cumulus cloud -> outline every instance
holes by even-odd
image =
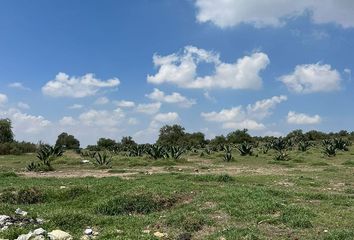
[[[22,102],[18,102],[17,106],[22,109],[30,109],[30,106],[26,103]]]
[[[294,72],[290,74],[282,76],[278,79],[286,85],[289,90],[298,93],[302,93],[304,94],[316,92],[328,92],[338,90],[340,89],[340,85],[341,79],[340,73],[336,70],[332,69],[330,65],[326,64],[322,65],[318,63],[316,64],[310,64],[300,65],[296,66]]]
[[[8,99],[7,95],[3,94],[0,93],[0,106],[5,104],[6,102],[7,104]]]
[[[79,117],[80,123],[86,125],[86,126],[101,127],[108,129],[114,129],[119,125],[117,124],[121,123],[125,116],[124,112],[120,109],[118,108],[113,111],[101,110],[96,110],[92,109],[86,112],[82,113]]]
[[[197,21],[203,23],[210,22],[219,27],[224,28],[236,26],[240,24],[250,24],[258,28],[267,26],[278,27],[285,25],[287,21],[303,15],[308,14],[314,23],[318,24],[333,23],[337,24],[345,28],[354,27],[354,18],[353,14],[354,8],[354,2],[350,0],[295,0],[269,0],[265,1],[251,0],[224,0],[220,1],[210,0],[196,0],[195,4],[197,8]]]
[[[74,76],[70,76],[61,72],[56,75],[55,79],[48,82],[42,87],[42,92],[46,95],[54,97],[65,97],[80,98],[95,95],[100,89],[107,88],[113,88],[117,87],[120,83],[119,79],[115,78],[109,79],[105,81],[96,78],[94,74],[90,73],[78,77]]]
[[[310,116],[303,113],[297,113],[293,111],[290,111],[287,116],[287,122],[290,124],[304,125],[317,124],[321,122],[322,120],[320,116],[318,115]]]
[[[98,105],[103,105],[109,103],[109,99],[106,97],[101,97],[97,99],[96,98],[95,104]]]
[[[136,111],[141,113],[150,114],[154,114],[158,112],[160,110],[161,104],[160,102],[155,102],[157,103],[143,104],[138,104],[137,108],[136,106]]]
[[[11,83],[8,85],[10,88],[14,88],[22,90],[27,90],[27,91],[31,90],[30,88],[26,87],[20,82],[13,82],[15,83]]]
[[[169,95],[167,95],[162,91],[156,88],[155,87],[152,93],[145,95],[152,100],[158,101],[159,102],[163,102],[167,103],[178,104],[179,106],[188,108],[197,103],[196,102],[194,99],[189,99],[179,93],[175,92]]]
[[[135,107],[135,103],[132,101],[120,100],[122,101],[116,101],[115,103],[118,107],[125,108],[130,108]]]
[[[63,126],[73,126],[77,124],[77,122],[73,117],[69,116],[64,116],[60,121],[59,119],[59,124]]]
[[[253,104],[249,104],[247,107],[241,106],[234,107],[229,109],[223,109],[218,112],[214,111],[205,113],[202,111],[201,115],[206,121],[213,122],[221,123],[223,129],[239,129],[246,128],[250,130],[261,130],[265,128],[264,124],[257,121],[262,120],[272,114],[272,110],[280,103],[287,100],[287,96],[275,96],[269,99],[260,100]]]
[[[153,58],[154,65],[158,68],[158,72],[154,75],[148,75],[147,81],[154,84],[171,83],[183,88],[209,89],[214,88],[250,89],[259,89],[262,85],[262,80],[259,75],[261,70],[265,69],[270,61],[267,55],[261,52],[257,52],[239,59],[234,63],[225,63],[220,60],[219,54],[192,46],[186,46],[181,54],[177,53],[165,56],[154,55]],[[198,76],[197,71],[198,65],[201,63],[211,63],[213,66],[213,75]]]
[[[18,138],[23,139],[28,139],[28,135],[33,134],[37,134],[42,131],[44,130],[51,125],[51,122],[43,117],[44,116],[36,116],[21,112],[20,110],[13,108],[12,108],[5,111],[0,111],[0,118],[7,118],[11,119],[13,126],[14,132],[19,135]]]

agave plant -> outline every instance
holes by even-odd
[[[169,147],[167,154],[166,152],[166,157],[172,158],[176,160],[180,158],[182,154],[186,151],[185,148],[178,146],[173,146]]]
[[[300,141],[298,145],[298,150],[304,152],[305,152],[310,148],[311,144],[309,141]]]
[[[224,148],[224,155],[223,157],[224,161],[228,162],[233,160],[232,152],[232,148],[228,145],[226,145],[222,148]]]
[[[290,142],[285,139],[281,137],[274,140],[272,140],[271,144],[271,148],[275,150],[277,152],[275,156],[275,160],[280,161],[282,161],[289,160],[289,156],[286,151],[289,147],[290,146]]]
[[[243,142],[243,143],[237,146],[236,147],[240,153],[241,156],[252,155],[253,151],[252,152],[253,145],[246,142]]]
[[[161,146],[154,144],[155,145],[151,145],[147,150],[147,154],[154,159],[165,158],[166,158],[166,154],[165,149]]]
[[[41,164],[39,163],[32,162],[26,166],[26,170],[29,171],[38,171],[39,167],[40,169]]]
[[[349,141],[344,140],[341,138],[337,138],[333,139],[333,145],[334,145],[336,149],[343,151],[349,151],[348,146],[349,145],[351,145],[347,142]]]
[[[112,160],[112,156],[105,151],[103,152],[96,152],[94,159],[95,159],[95,165],[108,167],[111,166]]]
[[[336,147],[333,143],[329,143],[331,144],[328,144],[324,146],[323,147],[323,152],[326,156],[331,157],[332,157],[336,155]]]
[[[134,157],[138,157],[143,156],[144,150],[145,152],[145,147],[142,145],[135,145],[131,147],[129,152],[129,156]]]

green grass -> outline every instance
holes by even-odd
[[[317,239],[325,240],[354,239],[354,177],[352,165],[353,151],[343,152],[332,158],[325,158],[318,149],[313,148],[308,152],[303,153],[295,150],[289,152],[289,161],[275,161],[273,152],[244,157],[234,152],[234,162],[223,162],[221,153],[213,153],[203,158],[198,154],[184,155],[182,160],[152,160],[145,156],[130,158],[120,154],[113,158],[112,169],[98,169],[92,164],[81,164],[82,158],[71,153],[53,162],[53,166],[57,171],[52,173],[79,172],[78,177],[55,178],[51,177],[22,177],[23,166],[36,159],[34,155],[14,156],[2,156],[0,170],[0,214],[15,216],[14,212],[17,207],[29,212],[29,217],[39,217],[46,220],[42,227],[47,230],[60,229],[69,232],[78,240],[86,227],[90,226],[100,233],[96,239],[158,239],[152,235],[156,231],[167,233],[169,239],[181,239],[190,236],[194,239],[218,239],[222,237],[229,239]],[[20,233],[25,233],[38,227],[31,223],[23,226],[14,226],[0,233],[0,238],[15,239]],[[79,176],[86,171],[106,174],[100,178]],[[141,232],[146,229],[151,230],[150,234]]]

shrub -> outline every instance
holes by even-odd
[[[116,215],[121,215],[134,213],[141,214],[148,214],[152,212],[159,211],[171,207],[178,201],[174,198],[165,198],[152,196],[150,195],[141,194],[139,195],[131,195],[119,196],[107,201],[107,202],[100,204],[96,207],[96,213],[113,216]]]
[[[97,152],[96,153],[94,157],[95,161],[94,164],[98,166],[111,167],[112,160],[112,156],[110,155],[105,151],[103,153]]]
[[[42,191],[37,188],[33,187],[29,187],[31,188],[26,188],[22,189],[17,192],[12,189],[13,188],[6,189],[1,193],[0,198],[0,202],[2,202],[10,204],[33,204],[40,203],[44,201],[44,196],[42,192]]]

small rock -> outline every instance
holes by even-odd
[[[33,236],[32,232],[27,233],[29,234],[23,234],[19,236],[18,237],[16,240],[28,240]]]
[[[99,234],[99,232],[95,231],[93,231],[92,234],[94,236],[98,236]]]
[[[39,229],[35,229],[33,232],[34,235],[36,236],[40,235],[44,235],[46,232],[47,231],[42,228],[37,228]]]
[[[32,240],[45,240],[45,237],[42,235],[38,235],[40,236],[34,236],[36,237],[29,239]]]
[[[167,234],[166,233],[156,232],[153,234],[155,237],[162,238],[167,237]]]
[[[29,213],[25,211],[24,211],[19,208],[17,208],[15,212],[17,214],[23,216],[25,216]]]
[[[116,231],[118,234],[122,234],[123,232],[123,230],[118,230],[120,229],[116,230]]]
[[[71,235],[61,230],[54,230],[48,233],[48,235],[49,239],[54,240],[71,240],[73,239]]]
[[[1,232],[2,232],[8,229],[8,226],[5,226],[1,228],[0,231]]]
[[[150,234],[150,230],[146,229],[146,230],[141,231],[146,234]]]
[[[328,233],[328,230],[325,230],[322,232],[327,233]]]
[[[87,235],[92,235],[93,234],[93,230],[91,228],[87,228],[86,230],[85,228],[84,234]]]
[[[88,160],[83,160],[80,162],[85,164],[86,163],[90,163],[90,161]]]
[[[60,186],[60,189],[66,189],[68,187],[64,186]]]
[[[36,218],[36,222],[39,224],[43,224],[44,222],[44,220],[40,218]]]
[[[10,221],[10,216],[4,215],[0,215],[0,225],[4,225],[9,219]]]

